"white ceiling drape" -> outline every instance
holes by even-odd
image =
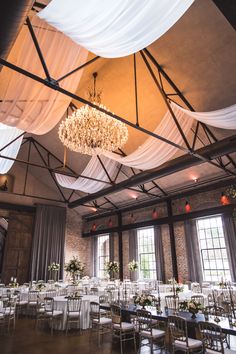
[[[15,139],[23,133],[21,130],[14,127],[10,127],[0,123],[0,155],[1,155],[15,159],[19,151],[22,142],[23,136],[23,135],[13,143],[11,144],[7,147],[2,150],[1,149],[9,143]],[[0,174],[4,174],[8,172],[12,166],[14,162],[13,160],[3,159],[5,158],[0,158]]]
[[[214,127],[225,129],[232,129],[230,130],[236,129],[236,104],[233,105],[225,108],[213,111],[207,112],[192,112],[181,107],[173,103],[172,106],[176,109],[183,112],[184,113],[189,117],[193,118],[201,122]]]
[[[94,0],[53,0],[37,15],[42,19],[64,33],[77,43],[81,45],[90,51],[100,56],[109,58],[126,56],[136,52],[148,46],[160,37],[172,27],[187,10],[195,0],[117,0],[113,1],[109,0],[104,0],[100,1]]]
[[[51,130],[61,119],[71,100],[72,99],[14,71],[4,68],[0,75],[2,82],[4,82],[4,91],[1,95],[2,102],[0,102],[0,122],[22,129],[24,131],[39,134],[44,134]],[[77,45],[63,34],[57,31],[36,16],[31,21],[48,68],[49,72],[53,79],[57,79],[85,62],[87,57],[87,50]],[[45,74],[39,59],[28,29],[24,26],[10,54],[10,61],[19,66],[43,78]],[[81,70],[61,81],[59,85],[72,92],[76,92],[82,72]],[[14,57],[14,49],[18,53]]]
[[[110,158],[124,165],[135,168],[145,170],[151,169],[156,167],[171,159],[179,149],[153,137],[149,137],[141,146],[132,153],[125,157],[122,157],[114,153],[110,152],[106,152],[105,156]],[[179,145],[182,145],[183,141],[182,137],[169,111],[164,115],[161,121],[153,132]],[[176,106],[171,106],[179,123],[185,135],[187,135],[191,128],[193,121],[186,113],[181,110]]]
[[[104,188],[108,183],[102,183],[102,181],[107,182],[109,182],[109,179],[100,162],[97,157],[98,156],[93,156],[90,160],[88,164],[82,173],[83,176],[95,178],[101,181],[101,182],[91,180],[80,177],[77,180],[76,178],[63,175],[57,173],[55,175],[58,183],[63,187],[71,189],[78,190],[88,193],[94,193]],[[118,163],[114,161],[103,156],[100,157],[110,177],[113,178],[116,171]]]

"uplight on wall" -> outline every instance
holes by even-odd
[[[223,191],[221,195],[220,201],[222,205],[226,205],[230,204],[230,200],[229,200],[228,196],[225,195]]]
[[[152,212],[152,219],[157,219],[158,215],[158,213],[155,207]]]
[[[186,201],[185,206],[185,210],[187,213],[191,211],[191,206],[188,201]]]

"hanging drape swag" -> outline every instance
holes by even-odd
[[[12,126],[16,127],[24,131],[36,134],[44,134],[51,130],[61,119],[72,99],[19,73],[3,68],[1,72],[1,79],[4,84],[0,105],[0,122]],[[72,70],[85,62],[87,57],[87,51],[74,43],[68,38],[35,16],[31,21],[42,52],[50,74],[53,79],[58,79]],[[44,78],[45,74],[42,66],[39,60],[35,47],[27,26],[23,26],[10,54],[8,60],[22,68],[39,76]],[[82,69],[61,81],[61,86],[68,91],[75,92],[77,88],[82,74]],[[17,49],[17,56],[14,55]]]
[[[202,283],[203,278],[201,264],[199,247],[197,231],[196,226],[196,221],[194,220],[185,220],[184,225],[185,233],[186,249],[188,265],[189,281],[194,282]]]
[[[23,133],[23,131],[17,128],[8,126],[0,123],[0,150],[5,146]],[[21,137],[0,152],[1,155],[15,159],[17,156],[22,142],[23,136],[23,134]],[[13,160],[3,159],[5,158],[0,158],[0,174],[4,174],[8,172],[12,166],[14,162]]]
[[[38,15],[60,31],[64,33],[76,42],[92,52],[100,56],[109,58],[116,57],[122,57],[136,52],[151,44],[171,28],[188,9],[194,0],[131,0],[118,0],[114,1],[106,0],[99,1],[95,0],[89,0],[85,1],[81,0],[52,0],[45,9],[41,11]]]
[[[49,280],[49,274],[48,267],[53,261],[60,264],[59,278],[63,278],[64,256],[65,233],[66,219],[66,209],[61,207],[44,205],[37,205],[36,211],[35,226],[33,240],[31,262],[31,280],[40,280],[38,279]]]
[[[235,226],[234,221],[231,215],[225,214],[222,217],[224,232],[226,245],[229,262],[229,266],[231,271],[232,282],[236,282],[236,238]]]

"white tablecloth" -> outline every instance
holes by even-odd
[[[82,330],[83,329],[85,329],[89,328],[89,320],[90,306],[90,302],[94,301],[97,302],[99,301],[99,297],[96,295],[83,295],[82,299],[81,314],[80,322]],[[58,329],[64,330],[66,326],[67,312],[67,299],[63,296],[58,296],[54,298],[54,308],[57,310],[63,311],[63,319],[62,323]]]

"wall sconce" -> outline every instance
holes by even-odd
[[[97,226],[95,222],[92,227],[92,231],[96,231]]]
[[[110,229],[113,225],[111,217],[108,222],[108,227],[110,227]]]
[[[187,213],[191,211],[191,207],[188,201],[186,201],[185,206],[185,210]]]
[[[155,207],[152,212],[152,219],[157,219],[158,215],[158,213]]]
[[[225,195],[223,191],[221,195],[220,201],[222,205],[226,205],[230,204],[230,200],[229,200],[228,196]]]

